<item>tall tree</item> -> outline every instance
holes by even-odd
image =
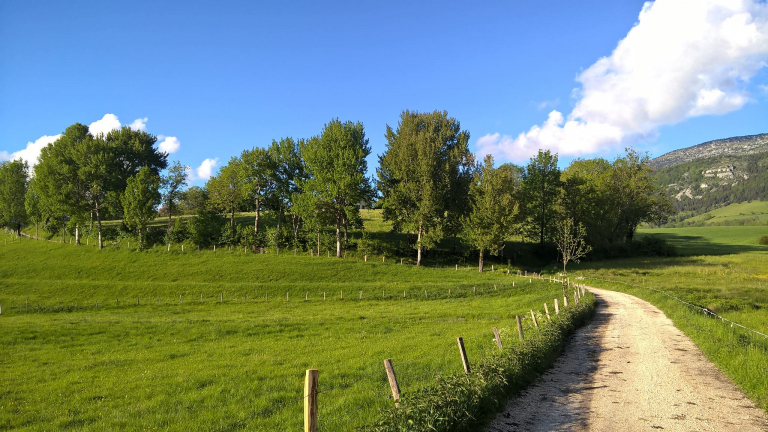
[[[295,244],[298,239],[298,231],[301,220],[297,212],[293,211],[293,197],[301,192],[300,185],[306,178],[303,161],[300,152],[300,146],[304,144],[304,140],[296,141],[289,137],[277,141],[273,141],[268,150],[269,155],[273,163],[275,187],[273,197],[277,214],[278,226],[281,226],[285,214],[290,214]]]
[[[223,166],[217,175],[210,178],[206,184],[211,204],[217,209],[225,213],[230,215],[230,227],[232,233],[236,232],[235,221],[235,213],[242,203],[244,194],[243,190],[244,186],[241,180],[241,160],[233,156],[227,165]]]
[[[515,188],[515,181],[512,170],[501,168],[494,168],[492,155],[487,155],[484,160],[484,164],[477,170],[469,189],[470,203],[470,210],[468,215],[462,219],[463,225],[463,235],[467,242],[479,250],[478,272],[483,272],[483,263],[484,251],[488,250],[492,255],[498,255],[502,249],[506,240],[515,232],[515,217],[518,210],[518,205],[514,198]]]
[[[167,205],[169,221],[168,230],[172,230],[172,216],[177,209],[181,198],[187,185],[189,166],[182,165],[179,161],[175,161],[168,169],[167,173],[161,177],[162,191],[162,200]]]
[[[643,155],[628,147],[625,157],[614,160],[611,181],[612,193],[615,199],[614,205],[617,212],[617,219],[614,232],[618,234],[623,234],[627,242],[631,241],[640,223],[657,221],[664,218],[671,210],[671,204],[668,197],[659,187],[655,185],[647,154]]]
[[[29,179],[27,191],[25,198],[25,203],[24,203],[28,218],[28,221],[35,224],[35,236],[36,240],[39,240],[39,225],[43,220],[43,215],[42,206],[40,200],[40,196],[37,187],[35,178]]]
[[[469,132],[461,130],[460,123],[445,112],[422,113],[407,111],[402,112],[396,131],[387,125],[387,149],[380,159],[380,166],[377,170],[385,220],[392,221],[394,230],[416,234],[417,266],[422,264],[422,251],[431,248],[443,237],[444,227],[452,220],[458,221],[467,210],[467,190],[472,177],[473,157],[468,148]]]
[[[360,213],[355,205],[361,201],[370,200],[373,193],[369,181],[366,177],[367,165],[366,157],[372,152],[365,135],[363,124],[348,121],[343,123],[335,119],[325,125],[321,135],[306,141],[301,148],[301,155],[305,161],[309,176],[302,184],[305,191],[319,201],[317,207],[335,221],[336,229],[336,257],[341,259],[342,229],[346,232],[351,218]]]
[[[274,164],[267,150],[262,148],[254,148],[251,150],[246,150],[242,152],[239,163],[236,164],[237,170],[237,175],[242,186],[240,192],[244,198],[254,203],[256,212],[254,223],[254,234],[259,235],[259,221],[262,208],[267,201],[273,196],[275,188],[275,169]]]
[[[539,150],[538,154],[531,159],[525,170],[523,180],[523,192],[525,211],[530,237],[537,236],[541,245],[552,238],[558,211],[557,207],[561,194],[561,172],[557,166],[558,158],[557,154],[553,154],[548,150]]]
[[[157,214],[156,207],[161,203],[161,195],[159,191],[160,183],[160,177],[149,168],[145,166],[140,169],[134,176],[129,177],[127,183],[125,191],[122,195],[122,200],[124,215],[124,223],[131,229],[137,231],[140,248],[146,247],[146,230],[148,222],[154,219]]]
[[[27,222],[27,214],[25,204],[25,197],[27,192],[28,172],[28,164],[19,158],[18,160],[5,162],[0,163],[0,225],[11,227],[16,230],[18,236],[21,234],[21,226]]]

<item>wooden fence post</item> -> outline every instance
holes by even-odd
[[[567,296],[564,296],[563,301],[564,299],[563,304],[566,309],[569,305],[568,306],[568,301]]]
[[[549,312],[547,303],[544,303],[544,307],[546,315],[548,319],[548,321],[551,321],[550,313]]]
[[[307,369],[306,373],[304,393],[304,432],[318,432],[318,402],[317,398],[318,386],[318,377],[319,373],[317,369]]]
[[[523,330],[522,328],[521,319],[519,315],[516,315],[516,322],[519,335],[519,338],[522,342],[524,339]]]
[[[465,374],[469,374],[470,370],[470,366],[467,357],[462,337],[458,337],[457,340],[458,345]]]
[[[537,320],[535,314],[533,310],[530,310],[531,316],[535,327],[538,328],[538,325]]]
[[[579,299],[578,296],[577,291],[574,291],[574,303],[577,304],[579,303]]]
[[[498,331],[497,327],[493,327],[493,331],[496,343],[499,349],[501,350],[503,349],[502,342],[500,338],[500,335]]]
[[[384,360],[384,364],[395,404],[396,407],[399,407],[400,391],[399,386],[394,369],[392,363],[391,359]]]
[[[555,297],[554,302],[555,312],[557,316],[559,314],[559,310],[558,299],[556,298]]]

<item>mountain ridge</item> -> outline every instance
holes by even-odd
[[[656,170],[673,166],[701,159],[726,156],[741,156],[759,153],[768,152],[768,133],[752,135],[739,136],[709,141],[703,143],[669,152],[650,160],[650,166]]]

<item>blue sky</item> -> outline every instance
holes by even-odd
[[[268,145],[273,138],[315,136],[331,118],[363,122],[374,153],[369,161],[371,174],[385,145],[385,125],[396,126],[401,110],[448,110],[471,134],[471,150],[495,155],[498,161],[524,162],[539,146],[559,151],[563,164],[575,157],[615,156],[628,144],[656,155],[716,138],[768,132],[768,12],[764,2],[749,0],[724,8],[711,0],[660,0],[644,7],[643,1],[594,1],[532,2],[282,2],[0,2],[0,158],[34,157],[40,146],[74,122],[112,127],[119,121],[160,136],[164,149],[175,150],[169,157],[193,167],[199,185],[207,175],[203,160],[213,170],[246,148]]]

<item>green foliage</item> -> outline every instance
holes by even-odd
[[[206,248],[219,243],[221,238],[221,233],[227,221],[217,213],[206,209],[202,209],[197,212],[196,216],[190,219],[188,227],[190,240],[196,245],[202,248]]]
[[[241,175],[243,163],[239,158],[232,157],[227,165],[221,168],[218,174],[207,181],[206,186],[212,207],[218,210],[230,215],[230,227],[231,231],[235,232],[235,213],[241,205],[242,205],[247,187],[243,184]]]
[[[159,191],[160,183],[160,179],[158,175],[153,173],[149,167],[144,167],[139,170],[137,174],[128,179],[125,191],[122,196],[122,200],[124,212],[124,223],[138,234],[139,247],[142,248],[147,245],[145,234],[147,228],[147,224],[150,220],[154,219],[157,213],[155,208],[161,203],[161,196]]]
[[[182,213],[185,214],[195,214],[199,211],[206,209],[208,207],[209,195],[207,190],[198,186],[192,186],[181,194],[179,206]]]
[[[19,233],[23,224],[26,224],[28,216],[25,204],[27,189],[28,168],[27,163],[19,159],[19,160],[0,163],[0,226],[11,227]]]
[[[394,230],[415,234],[417,238],[414,247],[418,250],[417,265],[421,264],[422,250],[433,248],[443,237],[444,232],[458,233],[460,219],[468,210],[468,190],[472,177],[473,157],[468,148],[469,132],[461,130],[460,123],[445,112],[422,113],[407,111],[402,112],[396,131],[387,125],[387,145],[385,153],[379,158],[378,183],[385,220],[392,221]]]
[[[557,166],[558,160],[557,154],[553,154],[548,150],[539,150],[538,154],[531,158],[523,173],[522,194],[523,209],[522,214],[525,221],[526,231],[529,238],[538,239],[541,247],[553,238],[555,223],[559,216],[558,205],[562,195],[561,172]]]
[[[765,235],[761,236],[758,242],[761,245],[768,245],[768,235]]]
[[[469,190],[470,198],[470,212],[463,220],[463,237],[469,245],[479,250],[479,271],[483,272],[483,254],[486,249],[493,255],[497,255],[502,249],[506,240],[510,239],[516,230],[515,220],[517,215],[518,205],[515,199],[517,185],[512,171],[504,167],[494,168],[492,155],[487,155],[482,166],[476,171]]]
[[[341,258],[341,229],[348,230],[351,221],[359,219],[358,203],[372,201],[373,192],[369,181],[366,177],[367,165],[366,158],[370,155],[371,149],[365,136],[363,124],[348,121],[343,123],[336,118],[324,126],[322,134],[304,142],[300,148],[301,155],[305,162],[307,177],[300,185],[307,196],[302,213],[310,217],[313,213],[318,215],[313,223],[319,223],[322,219],[334,221],[336,228],[336,257]]]
[[[191,169],[187,166],[183,166],[179,161],[175,161],[168,169],[167,173],[161,177],[162,193],[162,200],[165,204],[167,208],[169,219],[169,229],[173,229],[172,220],[172,216],[177,212],[177,208],[180,200],[188,181],[188,171]]]

